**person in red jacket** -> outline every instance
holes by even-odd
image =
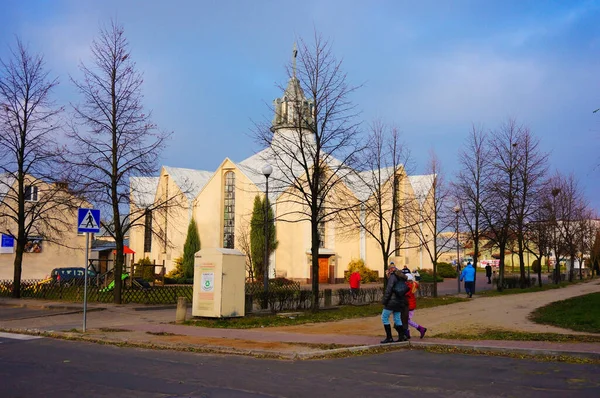
[[[427,330],[427,328],[421,326],[412,320],[413,315],[416,308],[416,298],[415,293],[417,292],[419,285],[411,273],[407,273],[407,283],[409,287],[409,290],[406,295],[408,302],[408,307],[409,311],[408,316],[408,325],[413,327],[417,329],[420,333],[420,337],[422,340]],[[407,339],[410,339],[410,333],[407,327],[405,331]]]
[[[349,279],[350,287],[353,299],[355,299],[358,297],[358,293],[360,289],[361,276],[359,272],[356,271],[351,274]]]

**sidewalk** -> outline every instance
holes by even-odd
[[[9,319],[0,316],[0,327],[2,331],[49,334],[56,337],[106,343],[125,344],[141,347],[206,352],[219,352],[250,355],[266,355],[287,358],[305,358],[324,355],[340,351],[369,349],[379,345],[382,336],[380,317],[374,317],[326,323],[302,325],[293,327],[250,329],[217,329],[174,324],[175,306],[151,307],[136,304],[120,305],[92,303],[88,306],[87,323],[87,333],[81,333],[83,319],[81,303],[69,303],[21,299],[0,298],[0,315],[4,308],[25,307],[35,309],[44,308],[49,310],[42,316]],[[413,338],[410,343],[395,343],[394,346],[411,347],[445,346],[478,351],[512,352],[527,355],[557,355],[580,356],[600,360],[600,344],[582,343],[559,343],[524,341],[472,341],[437,339],[428,335],[422,340]],[[429,318],[447,319],[442,315],[451,311],[451,305],[427,309]],[[468,311],[475,309],[477,300],[452,305]],[[358,324],[365,326],[361,328],[351,327]],[[188,319],[192,310],[188,307]],[[497,297],[504,300],[509,296]]]

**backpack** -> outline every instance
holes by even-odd
[[[407,292],[408,294],[409,289],[408,285],[403,281],[399,280],[394,284],[393,288],[393,292],[400,298],[404,297]]]

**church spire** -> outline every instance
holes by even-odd
[[[296,42],[294,42],[292,54],[293,54],[292,64],[293,66],[293,73],[292,78],[295,79],[296,79],[296,60],[298,51],[297,48]]]
[[[275,113],[272,126],[273,131],[285,128],[290,129],[298,128],[309,129],[312,124],[312,115],[314,103],[311,99],[306,98],[297,75],[297,57],[298,51],[296,42],[294,43],[292,53],[292,62],[291,75],[282,97],[273,101]]]

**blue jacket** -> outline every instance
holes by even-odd
[[[475,272],[476,272],[474,268],[471,264],[469,264],[462,270],[461,274],[460,279],[462,282],[464,280],[466,282],[471,282],[475,281]]]

